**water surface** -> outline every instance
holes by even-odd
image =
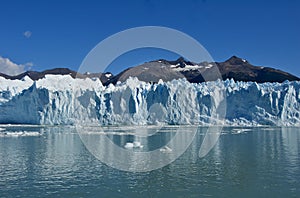
[[[254,128],[237,128],[230,127],[224,128],[218,142],[205,158],[198,158],[199,147],[203,139],[203,131],[201,127],[194,140],[186,152],[173,163],[157,170],[143,173],[126,172],[114,169],[102,163],[89,153],[81,141],[80,137],[72,127],[43,127],[21,126],[0,126],[0,197],[144,197],[300,197],[300,132],[299,128],[258,127]],[[144,149],[157,149],[169,136],[158,132]],[[114,142],[122,146],[124,142],[132,140],[132,135],[128,134],[115,135]]]

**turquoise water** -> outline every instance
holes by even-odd
[[[0,197],[300,197],[300,128],[224,128],[218,142],[205,158],[199,158],[198,153],[203,137],[203,132],[201,127],[193,142],[186,152],[174,162],[160,169],[149,172],[141,173],[126,172],[114,169],[102,163],[89,153],[83,144],[78,134],[70,127],[53,127],[45,128],[26,126],[1,126],[0,137]],[[155,148],[161,134],[157,133],[156,141],[150,142],[148,146]],[[130,140],[130,135],[122,135]]]

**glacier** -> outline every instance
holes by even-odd
[[[162,123],[169,124],[182,124],[244,126],[259,126],[263,125],[278,126],[300,126],[300,82],[266,83],[260,84],[253,82],[236,82],[232,79],[223,81],[219,80],[195,84],[189,82],[185,79],[180,79],[167,82],[160,81],[156,84],[148,83],[140,81],[136,78],[129,78],[126,82],[113,85],[103,86],[99,79],[74,79],[68,75],[47,75],[42,79],[33,82],[29,77],[25,77],[21,80],[10,80],[0,77],[0,124],[26,124],[49,125],[72,125],[76,124],[89,125],[150,125]]]

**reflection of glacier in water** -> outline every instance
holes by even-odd
[[[154,196],[166,195],[173,196],[183,196],[187,194],[194,196],[202,196],[229,197],[233,195],[237,197],[252,197],[258,194],[268,197],[297,197],[300,192],[300,157],[299,153],[300,137],[299,127],[225,127],[215,147],[203,158],[199,158],[198,152],[206,132],[207,128],[202,127],[198,129],[194,139],[184,154],[172,163],[160,169],[149,172],[141,173],[123,172],[105,165],[90,154],[82,143],[74,127],[36,127],[6,126],[2,125],[0,133],[20,131],[39,131],[42,135],[38,136],[14,137],[0,138],[0,194],[4,197],[22,195],[28,197],[34,197],[44,194],[51,196],[67,196],[71,194],[80,194],[84,196],[100,195],[106,197],[146,196],[150,194]],[[142,144],[146,145],[141,150],[153,150],[161,148],[174,135],[171,127],[154,134],[155,126],[150,131],[151,137],[148,141],[141,139]],[[125,142],[130,142],[134,140],[133,131],[125,127],[114,127],[107,131],[108,135],[99,132],[98,136],[107,136],[117,145],[124,146]],[[114,153],[107,152],[107,157],[114,156]],[[97,134],[90,134],[92,138]],[[142,160],[137,158],[132,160]]]

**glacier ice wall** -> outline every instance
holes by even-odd
[[[37,124],[55,125],[60,124],[82,124],[123,125],[137,124],[141,125],[162,123],[173,124],[198,124],[202,125],[221,124],[223,120],[226,125],[250,125],[300,126],[300,82],[269,83],[259,84],[252,82],[236,82],[232,80],[208,82],[197,84],[190,83],[183,79],[175,80],[168,82],[160,82],[156,85],[139,81],[135,78],[130,78],[124,83],[104,87],[99,80],[83,79],[74,79],[67,75],[62,76],[56,75],[48,75],[43,79],[34,82],[26,77],[22,80],[8,80],[0,77],[0,123]]]

